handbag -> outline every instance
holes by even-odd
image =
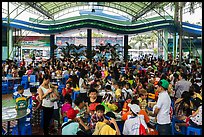
[[[142,125],[140,118],[139,117],[140,122],[139,131],[139,135],[147,135],[145,127]]]
[[[100,132],[101,130],[106,124],[104,124],[99,128],[101,129],[96,128],[95,129],[95,130],[92,135],[100,135]]]

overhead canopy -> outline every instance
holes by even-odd
[[[37,11],[48,17],[48,19],[44,18],[42,19],[30,17],[29,22],[17,19],[12,19],[10,16],[10,21],[9,26],[11,27],[33,31],[46,34],[52,34],[70,30],[73,29],[87,27],[97,28],[106,30],[121,34],[129,34],[142,33],[148,31],[167,28],[170,32],[174,32],[179,30],[177,25],[175,24],[172,16],[162,16],[158,13],[161,17],[145,18],[141,16],[152,10],[156,10],[158,8],[163,8],[167,5],[173,3],[167,2],[14,2],[21,6],[28,5]],[[202,30],[202,26],[195,25],[183,22],[182,24],[183,30],[183,35],[192,36],[201,36]],[[125,14],[131,16],[131,20],[121,20],[121,16],[114,16],[118,14],[112,16],[101,12],[98,10],[94,10],[100,7],[107,7],[111,9],[116,9],[117,11],[121,11]],[[70,13],[79,10],[80,16],[66,17],[60,19],[55,15],[63,13],[65,16],[67,13],[67,9],[71,9],[74,8],[74,9],[69,11]],[[82,11],[87,7],[90,7],[87,9],[93,9],[92,12],[96,12],[98,14],[91,14],[86,11]],[[2,23],[3,26],[7,26],[7,18],[2,18],[3,22]]]
[[[95,7],[93,6],[100,6],[113,8],[128,14],[132,17],[133,20],[136,20],[143,15],[154,8],[158,7],[162,7],[170,3],[168,2],[20,2],[20,4],[29,5],[33,8],[40,12],[46,16],[51,19],[54,19],[54,15],[55,15],[65,10],[65,9],[82,6],[92,6],[94,10]]]

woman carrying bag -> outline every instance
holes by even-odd
[[[53,98],[55,97],[54,93],[55,95],[55,90],[52,89],[54,88],[58,88],[50,84],[50,79],[52,78],[48,75],[44,75],[43,80],[43,82],[38,89],[38,91],[39,97],[42,102],[43,114],[43,125],[44,135],[48,135],[48,130],[50,125],[50,121],[52,117],[54,110],[54,103]]]

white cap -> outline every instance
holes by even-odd
[[[139,113],[140,109],[140,107],[136,104],[128,104],[128,108],[129,106],[130,108],[135,114]]]

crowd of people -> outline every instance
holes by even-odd
[[[36,75],[40,85],[34,95],[37,103],[33,109],[38,115],[40,114],[37,110],[43,111],[43,127],[44,135],[48,135],[51,127],[50,121],[55,118],[58,122],[58,126],[62,135],[122,135],[140,135],[147,134],[172,135],[171,122],[173,115],[182,122],[176,125],[178,132],[180,126],[189,126],[202,127],[202,76],[201,72],[202,66],[197,59],[190,62],[189,59],[183,59],[180,66],[177,59],[172,59],[170,55],[167,62],[162,59],[158,59],[145,55],[142,59],[134,61],[122,61],[114,59],[107,60],[103,59],[96,60],[92,59],[82,60],[77,60],[73,58],[66,58],[58,60],[54,59],[38,62],[33,62],[28,64],[23,60],[19,63],[7,60],[2,66],[2,77],[11,73],[13,77],[27,75]],[[57,92],[58,86],[52,85],[50,81],[52,76],[60,76],[65,77],[66,74],[69,78],[64,82],[65,86],[62,90]],[[122,131],[119,127],[117,122],[118,120],[123,122],[124,125]],[[156,117],[156,125],[151,121],[149,117]],[[79,95],[73,100],[73,92],[79,92]],[[21,90],[18,94],[22,94]]]

